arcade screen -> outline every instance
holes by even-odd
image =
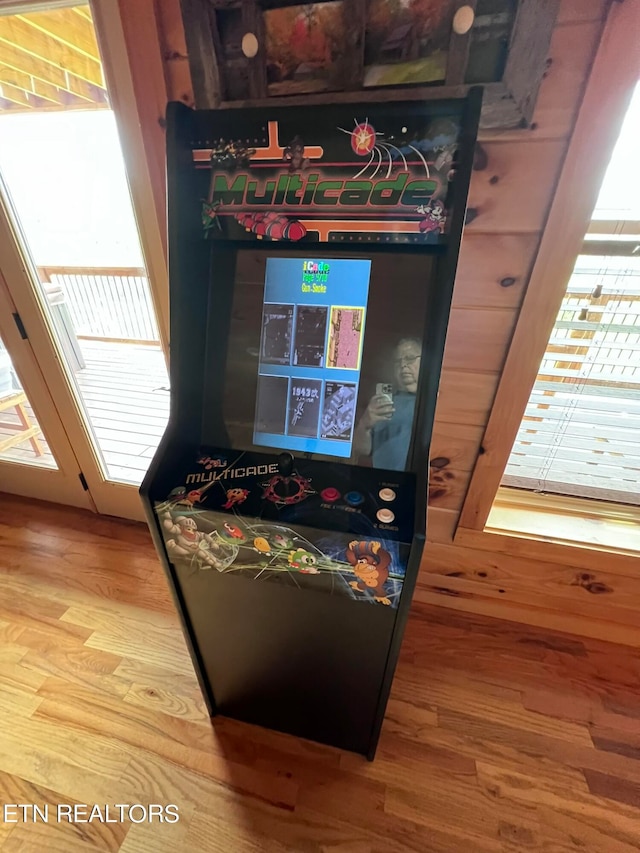
[[[234,448],[251,449],[273,448],[383,468],[404,469],[412,430],[417,378],[422,360],[414,357],[421,351],[434,258],[423,254],[373,254],[338,258],[329,254],[294,255],[259,249],[238,251],[223,398],[223,413],[228,438]],[[390,403],[373,429],[373,447],[361,438],[374,396]],[[214,438],[208,430],[205,410],[204,439]],[[382,448],[382,438],[388,437],[386,453]]]
[[[310,259],[273,257],[266,260],[266,265],[253,444],[349,458],[351,452],[367,306],[371,261],[366,259]]]

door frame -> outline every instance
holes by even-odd
[[[11,313],[18,313],[28,336],[27,344],[33,361],[18,352],[23,349],[7,322],[0,322],[0,328],[23,385],[60,468],[58,472],[18,463],[1,463],[2,489],[31,497],[89,507],[100,513],[144,521],[144,512],[136,486],[110,481],[105,478],[81,408],[49,326],[46,309],[38,291],[36,270],[24,255],[21,241],[4,202],[0,199],[0,255],[3,259],[3,297],[10,310],[2,313],[12,323]],[[113,0],[89,0],[92,11],[111,105],[114,109],[151,296],[155,308],[161,344],[166,361],[168,357],[168,277],[164,235],[164,211],[157,202],[158,186],[154,186],[147,156],[119,4]],[[19,2],[20,12],[64,5],[55,1],[45,4],[37,2]],[[88,495],[77,496],[74,481],[81,473],[88,487]],[[71,2],[67,6],[84,4]]]
[[[110,101],[115,115],[139,236],[162,346],[168,368],[169,338],[169,297],[167,249],[165,132],[161,124],[166,109],[167,93],[161,59],[157,29],[151,27],[147,18],[130,36],[135,35],[139,44],[138,53],[143,52],[136,67],[128,50],[125,30],[126,20],[122,15],[121,4],[112,0],[86,0],[91,8]],[[149,104],[160,114],[154,123],[149,114]],[[149,5],[136,0],[136,6]],[[139,67],[142,60],[144,68]]]
[[[88,491],[84,489],[80,477],[81,470],[62,422],[32,349],[30,339],[22,337],[14,320],[14,314],[19,313],[11,297],[3,275],[0,270],[0,335],[12,361],[13,368],[17,374],[46,441],[58,467],[51,468],[23,462],[0,459],[0,490],[12,493],[96,511],[95,506]]]

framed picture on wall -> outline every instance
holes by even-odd
[[[367,9],[364,54],[364,87],[408,84],[412,83],[441,84],[445,83],[453,17],[457,0],[368,0]]]
[[[375,100],[377,88],[383,100],[393,100],[407,89],[423,89],[422,96],[455,96],[472,84],[484,86],[482,128],[525,127],[532,119],[539,88],[546,71],[551,37],[561,0],[325,0],[306,4],[295,0],[180,0],[196,103],[201,107],[260,103],[281,97],[322,104],[325,93],[368,91],[367,97]]]
[[[273,95],[313,92],[341,89],[345,87],[345,30],[344,7],[342,0],[327,2],[292,5],[264,10],[264,23],[266,54],[266,70],[268,94]]]

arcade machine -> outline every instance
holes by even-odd
[[[473,89],[465,99],[303,108],[285,107],[196,111],[171,103],[167,116],[171,327],[171,413],[169,425],[141,489],[151,530],[174,596],[199,680],[211,714],[220,714],[374,756],[425,540],[429,445],[480,107],[480,93]]]

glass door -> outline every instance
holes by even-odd
[[[53,5],[48,11],[40,2],[32,13],[22,2],[19,13],[0,13],[0,246],[7,289],[13,301],[92,498],[99,512],[136,518],[143,517],[137,491],[165,427],[168,416],[169,394],[165,355],[155,309],[166,291],[166,269],[160,241],[148,238],[160,229],[153,210],[134,210],[118,132],[89,5]],[[19,446],[23,460],[31,447],[33,457],[23,464],[43,468],[47,459],[55,465],[55,455],[35,451],[42,442],[35,432]],[[123,47],[108,45],[109,56],[127,55]],[[143,245],[138,232],[145,233],[147,245]],[[144,262],[153,253],[153,264]]]
[[[2,274],[0,274],[0,490],[89,509],[96,509],[81,477],[81,470],[38,365],[24,329],[16,320],[19,316],[9,294]]]

